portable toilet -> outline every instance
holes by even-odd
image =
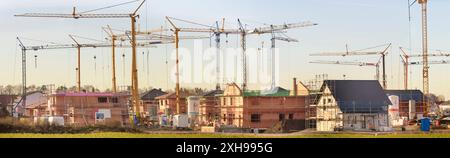
[[[430,119],[428,118],[425,118],[421,119],[421,131],[430,131]]]

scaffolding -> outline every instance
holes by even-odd
[[[316,108],[318,101],[320,98],[322,94],[320,89],[322,85],[324,80],[328,80],[328,74],[317,74],[314,79],[305,82],[307,87],[309,91],[309,94],[306,100],[305,119],[306,123],[305,124],[306,128],[316,129],[316,112]]]

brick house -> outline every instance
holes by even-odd
[[[219,108],[220,124],[225,125],[246,128],[272,128],[273,126],[281,121],[288,120],[305,120],[305,114],[306,96],[292,96],[288,90],[278,87],[270,91],[247,91],[243,93],[241,89],[234,83],[227,85],[222,96],[220,96],[220,104]]]
[[[129,107],[128,102],[130,95],[123,93],[93,93],[77,92],[73,93],[67,92],[59,92],[57,93],[53,93],[48,95],[48,110],[50,116],[60,116],[64,117],[65,124],[78,125],[88,125],[107,122],[114,123],[119,123],[122,125],[129,124],[129,113],[128,111]]]
[[[144,117],[151,121],[157,121],[158,119],[159,105],[159,101],[155,98],[166,94],[168,94],[160,89],[152,89],[142,94],[140,98],[142,107],[143,115]]]

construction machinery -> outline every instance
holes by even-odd
[[[290,29],[305,27],[314,26],[318,25],[317,23],[313,23],[308,21],[307,22],[278,25],[271,25],[267,27],[264,27],[256,28],[249,34],[259,34],[257,35],[269,33],[271,34],[271,60],[272,58],[271,65],[271,89],[275,88],[275,60],[275,54],[276,40],[284,41],[289,42],[298,42],[298,40],[292,38],[286,37],[276,36],[276,33],[280,33],[285,30]]]
[[[184,32],[213,33],[215,37],[217,62],[216,63],[216,74],[217,79],[216,84],[216,89],[220,89],[220,42],[220,34],[239,34],[241,37],[242,59],[243,69],[243,77],[242,90],[245,91],[247,87],[247,74],[246,53],[245,55],[246,47],[246,38],[247,34],[259,34],[272,33],[273,35],[272,42],[273,48],[275,45],[274,40],[281,40],[291,42],[297,41],[294,39],[282,37],[274,37],[274,32],[289,29],[317,25],[309,22],[295,24],[273,25],[269,27],[265,27],[257,28],[253,30],[247,30],[238,18],[239,29],[224,29],[225,19],[222,19],[222,24],[220,28],[219,24],[216,20],[215,27],[197,23],[189,21],[166,16],[167,20],[173,28],[172,30],[174,33],[176,38],[175,42],[177,61],[176,60],[177,66],[177,78],[176,91],[180,91],[179,90],[178,60],[179,32]],[[179,27],[172,21],[175,20],[180,21],[204,27],[205,28],[185,28]],[[177,96],[179,95],[177,92]]]
[[[115,57],[115,42],[117,39],[116,35],[114,33],[109,25],[107,25],[107,28],[103,28],[103,29],[109,36],[111,40],[112,50],[112,90],[115,94],[117,92],[116,83],[116,73],[115,66],[116,68]]]
[[[74,18],[72,19],[89,18],[99,19],[102,18],[130,18],[131,22],[131,36],[132,58],[132,101],[133,109],[135,113],[136,120],[139,120],[139,111],[140,107],[138,87],[138,76],[136,56],[136,30],[135,28],[136,20],[139,16],[137,13],[146,0],[143,0],[136,9],[132,12],[128,14],[93,14],[89,12],[97,11],[103,9],[115,7],[126,4],[131,3],[138,2],[136,0],[132,1],[119,4],[92,10],[79,13],[77,12],[74,6],[71,14],[49,13],[28,13],[16,15],[14,16],[25,17],[36,17],[59,18]],[[134,121],[130,119],[130,123]]]
[[[408,79],[409,81],[408,75],[409,65],[408,67],[409,63],[408,65],[409,61],[409,59],[411,56],[407,54],[407,53],[401,46],[400,49],[403,54],[404,55],[400,55],[400,57],[402,60],[404,68],[404,86],[405,90],[408,90]]]
[[[392,44],[390,42],[389,44],[379,45],[380,46],[371,47],[359,50],[353,51],[349,51],[348,45],[346,45],[346,51],[344,52],[335,52],[315,53],[309,55],[311,56],[344,56],[342,57],[351,56],[370,55],[378,55],[382,56],[380,57],[382,64],[383,73],[382,80],[382,85],[384,89],[387,89],[386,70],[386,65],[385,58],[388,53],[388,49],[390,48]],[[388,45],[381,51],[363,51],[365,50],[377,48],[385,46]]]
[[[423,73],[423,93],[425,94],[423,99],[426,100],[425,116],[428,112],[428,108],[430,107],[430,101],[427,97],[430,95],[429,90],[429,72],[428,53],[428,33],[427,14],[427,6],[428,0],[415,0],[409,5],[411,6],[417,2],[421,5],[422,26],[422,53]]]
[[[375,76],[376,80],[380,81],[379,80],[379,75],[380,77],[379,70],[379,61],[375,63],[370,62],[366,62],[350,61],[326,61],[319,60],[315,61],[312,61],[308,63],[321,64],[328,64],[345,65],[355,66],[366,67],[376,67],[376,71]]]
[[[427,63],[432,64],[450,64],[450,60],[442,60],[438,61],[430,61]],[[417,61],[415,62],[410,62],[407,64],[412,65],[421,65],[425,64],[421,61]]]
[[[409,59],[412,58],[422,57],[425,55],[421,54],[410,54],[408,55],[407,51],[402,47],[400,47],[400,49],[402,53],[403,54],[399,56],[401,57],[402,61],[404,68],[404,86],[406,91],[408,89],[408,85],[409,75],[408,76],[409,66],[407,65],[423,65],[424,62],[409,62]],[[450,57],[450,53],[448,53],[444,51],[436,50],[438,52],[434,53],[431,53],[426,56],[430,57]],[[446,60],[443,60],[439,61],[431,61],[427,63],[429,64],[446,64]]]
[[[106,38],[111,41],[112,53],[112,88],[113,92],[117,92],[117,84],[115,67],[116,67],[115,61],[115,57],[116,51],[115,52],[116,42],[117,40],[122,41],[130,40],[131,42],[131,38],[130,35],[131,31],[122,31],[126,33],[122,34],[118,34],[114,33],[113,29],[108,25],[106,27],[102,27],[103,30],[108,34],[109,38]],[[149,37],[143,38],[136,37],[136,40],[141,41],[146,41],[142,43],[144,43],[153,45],[154,44],[162,44],[173,43],[173,38],[160,35],[152,36],[155,35],[150,33],[165,31],[162,29],[155,29],[153,30],[145,33],[145,35],[149,35],[149,34],[153,35]],[[143,35],[144,33],[138,31],[137,30],[136,35]],[[140,44],[137,45],[140,46]]]
[[[216,26],[210,26],[186,20],[170,17],[166,17],[166,18],[172,26],[174,29],[174,31],[178,30],[179,31],[174,33],[176,34],[179,32],[203,33],[213,33],[215,37],[216,55],[216,61],[217,59],[216,66],[216,87],[215,87],[217,90],[220,89],[220,74],[220,48],[221,50],[220,43],[221,39],[221,34],[226,34],[227,36],[230,34],[239,34],[242,32],[238,29],[225,29],[225,20],[223,17],[222,22],[222,23],[219,27],[219,23],[220,22],[216,21]],[[195,28],[177,27],[173,21],[175,21],[174,20],[196,25],[203,27],[204,28]]]

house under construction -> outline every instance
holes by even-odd
[[[223,125],[244,128],[261,128],[265,129],[272,128],[281,121],[288,120],[299,120],[300,123],[305,123],[305,118],[306,96],[298,96],[290,95],[290,91],[279,87],[274,88],[273,90],[265,91],[242,91],[238,85],[234,83],[227,85],[222,96],[220,96],[219,114],[220,118],[220,123]],[[305,129],[303,125],[301,129]]]
[[[317,131],[357,130],[367,130],[382,131],[389,127],[388,120],[388,108],[392,104],[378,81],[374,80],[325,80],[321,88],[321,95],[319,98],[316,110],[317,124]]]

